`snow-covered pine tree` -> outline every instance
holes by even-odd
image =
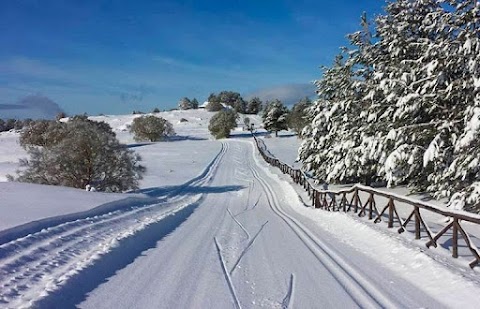
[[[337,56],[332,68],[324,68],[322,79],[316,81],[317,91],[319,97],[310,110],[313,119],[311,125],[306,127],[303,132],[304,141],[299,150],[299,158],[303,163],[304,169],[311,171],[319,180],[336,183],[343,182],[360,182],[368,184],[375,179],[378,166],[378,160],[371,160],[370,150],[365,146],[365,141],[369,141],[369,132],[362,130],[364,125],[359,116],[361,112],[369,108],[369,101],[361,101],[364,95],[366,82],[371,77],[371,35],[365,14],[362,18],[362,30],[349,36],[350,42],[357,49],[349,50],[343,47],[342,54]]]
[[[345,179],[346,173],[345,162],[340,160],[338,164],[334,164],[336,158],[340,153],[340,145],[337,141],[343,133],[340,122],[343,117],[343,109],[341,103],[344,98],[344,94],[343,90],[350,88],[351,80],[350,69],[345,66],[342,55],[338,55],[335,60],[334,65],[330,68],[323,67],[323,78],[315,82],[319,98],[314,103],[311,107],[309,113],[313,119],[311,124],[304,128],[302,135],[304,140],[299,150],[299,159],[302,161],[304,169],[311,172],[318,180],[333,182],[338,179]]]
[[[448,58],[450,48],[448,22],[448,15],[438,0],[425,0],[419,1],[399,0],[388,4],[385,15],[379,16],[376,21],[377,42],[375,46],[374,77],[371,81],[373,87],[366,99],[373,98],[371,107],[364,116],[375,121],[370,122],[370,131],[376,131],[376,144],[381,146],[382,157],[386,156],[384,167],[380,171],[390,185],[397,183],[408,183],[414,190],[427,190],[430,179],[441,175],[451,157],[452,149],[452,134],[458,131],[457,122],[459,105],[453,104],[445,97],[450,77]],[[428,160],[430,156],[436,160]]]
[[[186,110],[191,109],[193,108],[192,103],[189,98],[185,97],[179,101],[178,106],[180,110]]]
[[[308,114],[307,112],[312,103],[312,101],[307,97],[303,98],[294,105],[291,110],[288,117],[288,127],[298,134],[299,138],[303,128],[312,120],[308,118]]]
[[[257,114],[261,111],[262,107],[262,101],[257,97],[252,97],[248,102],[246,108],[246,113],[249,114]]]
[[[448,64],[448,85],[445,91],[445,97],[449,108],[456,114],[455,121],[459,122],[454,124],[462,128],[459,136],[453,135],[451,139],[453,146],[453,158],[441,177],[435,177],[431,182],[429,189],[436,192],[439,197],[446,196],[451,198],[450,202],[457,208],[465,207],[476,212],[480,212],[480,173],[479,169],[480,145],[479,135],[480,127],[480,66],[478,62],[478,56],[480,52],[480,4],[476,1],[445,0],[444,6],[448,17],[448,28],[450,36],[449,53],[445,60]]]
[[[199,107],[199,103],[197,99],[195,98],[194,97],[191,101],[191,108],[194,109],[198,109]]]
[[[278,136],[278,132],[282,130],[288,130],[287,121],[288,111],[287,107],[283,105],[282,101],[276,99],[270,102],[267,102],[264,112],[263,117],[263,123],[266,130],[275,132],[275,136]]]
[[[319,98],[311,109],[313,116],[312,124],[303,131],[306,138],[299,151],[299,157],[303,160],[305,168],[313,171],[315,175],[331,181],[349,180],[376,171],[391,184],[407,183],[415,190],[426,190],[438,197],[450,197],[454,205],[472,207],[480,204],[480,174],[479,170],[480,143],[478,138],[480,129],[480,67],[477,62],[480,51],[480,4],[475,0],[398,0],[387,3],[386,13],[377,18],[373,45],[368,42],[368,26],[350,36],[351,45],[356,46],[356,50],[344,50],[345,61],[337,61],[333,67],[325,71],[322,79],[316,82]],[[343,115],[343,122],[337,121]]]

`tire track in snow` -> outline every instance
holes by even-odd
[[[396,308],[398,305],[383,295],[382,291],[375,287],[373,283],[368,280],[339,256],[330,248],[318,239],[306,227],[293,217],[282,210],[276,196],[275,192],[270,183],[262,178],[256,169],[257,167],[249,160],[249,167],[256,180],[260,183],[272,211],[284,221],[305,245],[341,285],[344,289],[360,307],[367,308],[383,307],[386,308]],[[255,156],[255,151],[253,148],[253,156]]]
[[[174,192],[179,195],[171,198],[168,202],[164,199],[139,207],[135,207],[110,212],[103,215],[88,217],[56,225],[24,237],[0,245],[3,256],[0,260],[0,305],[14,308],[29,307],[36,301],[44,297],[61,286],[70,278],[99,259],[117,245],[119,240],[127,238],[141,231],[151,224],[158,222],[165,218],[194,203],[198,203],[204,195],[201,191],[193,194],[188,192],[187,188],[209,183],[214,176],[218,167],[229,147],[228,143],[222,143],[221,150],[201,174],[183,185]]]

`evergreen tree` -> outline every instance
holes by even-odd
[[[342,53],[337,56],[331,68],[323,67],[323,78],[314,82],[317,88],[318,98],[308,112],[311,124],[305,127],[302,133],[304,140],[299,150],[299,157],[302,161],[305,169],[309,170],[320,180],[334,183],[359,182],[369,184],[377,178],[376,174],[381,159],[373,141],[374,133],[363,129],[366,121],[359,117],[363,111],[368,110],[371,103],[363,99],[368,90],[366,86],[372,75],[371,68],[371,34],[365,14],[362,18],[362,30],[349,35],[350,45],[356,48],[350,50],[343,48]]]
[[[444,49],[448,48],[448,57],[442,59],[443,71],[446,80],[443,93],[439,93],[443,96],[442,107],[452,112],[445,111],[443,117],[443,124],[438,146],[439,150],[436,156],[425,157],[431,159],[436,166],[440,160],[445,167],[443,174],[437,173],[429,177],[430,185],[429,190],[435,192],[438,197],[451,197],[451,201],[457,208],[464,207],[469,210],[480,212],[480,178],[478,157],[480,156],[479,134],[480,98],[480,67],[478,63],[478,56],[480,52],[480,4],[476,1],[468,1],[450,0],[445,2],[451,6],[445,7],[447,26],[444,26],[450,35],[450,43],[443,45]],[[435,145],[428,145],[427,153],[434,153]],[[441,145],[442,141],[447,145]]]
[[[248,101],[246,108],[246,113],[249,114],[258,114],[262,109],[262,102],[258,97],[254,97]]]
[[[295,104],[289,114],[288,119],[288,127],[298,134],[299,137],[303,129],[312,120],[307,118],[308,116],[308,110],[312,103],[308,97],[305,97]]]
[[[179,101],[179,102],[178,106],[180,110],[185,110],[192,109],[192,104],[190,100],[186,96]]]
[[[427,190],[438,197],[451,197],[453,202],[471,209],[480,203],[480,177],[478,159],[480,152],[480,146],[477,138],[480,130],[480,68],[477,64],[480,50],[480,4],[475,1],[447,0],[396,0],[388,3],[385,14],[378,16],[375,25],[375,32],[372,36],[366,19],[362,18],[362,30],[349,36],[351,48],[343,50],[342,57],[338,57],[333,66],[325,69],[323,77],[315,83],[319,97],[310,109],[312,123],[304,130],[305,139],[298,154],[306,169],[312,170],[315,175],[331,181],[366,181],[383,177],[391,184],[406,183],[415,191]]]
[[[208,102],[211,103],[215,103],[217,106],[221,103],[227,106],[229,106],[233,108],[236,112],[241,113],[245,113],[246,108],[246,104],[247,104],[238,92],[228,91],[222,91],[217,95],[216,96],[213,92],[208,98]]]
[[[207,99],[207,102],[211,103],[213,102],[217,103],[221,103],[219,99],[215,94],[216,93],[210,93],[210,94]]]
[[[212,135],[217,139],[228,138],[232,129],[234,129],[237,125],[237,121],[236,123],[238,117],[237,113],[233,110],[229,109],[224,109],[215,114],[210,120],[208,128]]]
[[[287,123],[288,111],[287,107],[283,105],[283,103],[277,99],[267,103],[264,111],[263,120],[264,128],[269,131],[275,132],[275,136],[278,136],[278,132],[282,130],[287,130],[288,128]]]
[[[192,98],[194,99],[191,101],[191,108],[194,109],[198,109],[199,107],[199,103],[197,99],[196,98]]]

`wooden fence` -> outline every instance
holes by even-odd
[[[473,268],[480,263],[480,252],[471,239],[470,235],[462,225],[465,221],[476,225],[480,225],[480,216],[463,211],[450,210],[426,203],[408,199],[399,195],[391,194],[363,185],[355,185],[351,188],[337,191],[320,189],[312,185],[310,178],[302,170],[294,168],[282,162],[268,153],[265,145],[254,136],[255,143],[259,152],[265,161],[271,165],[280,169],[283,174],[288,174],[296,184],[303,186],[311,201],[312,207],[331,211],[355,212],[359,217],[366,216],[375,223],[386,222],[389,229],[397,225],[398,233],[402,233],[407,230],[407,226],[415,235],[415,239],[421,239],[422,235],[427,238],[426,247],[437,247],[439,238],[451,229],[451,251],[454,258],[459,257],[459,234],[463,239],[467,248],[475,259],[468,264]],[[438,229],[438,232],[434,233],[422,216],[422,212],[431,212],[444,217],[448,224]],[[401,203],[411,206],[404,217],[400,215],[399,207]],[[368,196],[365,202],[361,201],[361,196]]]

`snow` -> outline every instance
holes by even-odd
[[[0,182],[0,194],[2,201],[0,204],[0,231],[31,222],[51,217],[60,216],[76,212],[82,212],[103,204],[126,198],[125,194],[114,194],[95,192],[89,192],[72,188],[32,184],[26,183],[4,182]],[[140,194],[132,196],[142,196]]]
[[[25,150],[20,146],[18,139],[18,133],[12,131],[6,132],[0,132],[0,181],[6,181],[6,175],[10,174],[14,175],[17,168],[18,170],[18,162],[19,158],[26,158],[27,154]]]
[[[207,128],[212,113],[202,110],[159,113],[174,125],[177,137],[169,142],[137,143],[126,129],[136,115],[91,117],[109,122],[119,138],[142,156],[148,171],[137,193],[109,194],[68,188],[4,182],[0,186],[0,307],[125,308],[230,308],[388,307],[475,307],[480,300],[480,281],[477,277],[478,271],[451,259],[440,249],[426,250],[419,242],[354,216],[312,209],[303,190],[284,175],[264,162],[256,150],[248,132],[236,129],[231,139],[217,141],[210,138]],[[262,138],[271,153],[289,164],[294,164],[300,140],[288,132],[280,132],[280,137]],[[0,177],[16,168],[15,159],[26,154],[16,141],[18,133],[1,133]],[[260,117],[248,115],[252,122],[260,124]],[[403,199],[405,192],[394,189]],[[331,190],[345,187],[330,186]],[[180,123],[180,117],[189,121]]]

